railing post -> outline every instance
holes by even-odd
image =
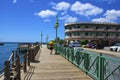
[[[74,52],[75,51],[71,50],[72,55],[71,53],[72,58],[71,56],[72,62],[73,64],[74,56]]]
[[[36,47],[33,47],[29,49],[28,58],[28,64],[29,66],[29,61],[35,62],[33,61],[35,61],[35,57],[39,50],[39,46],[34,46]]]
[[[27,72],[27,68],[26,63],[27,63],[26,58],[26,54],[28,53],[25,53],[24,56],[24,62],[23,66],[24,64],[23,70],[24,68],[24,72]]]
[[[10,80],[10,61],[5,61],[4,66],[5,67],[4,74],[4,80]]]
[[[28,57],[28,66],[30,66],[30,51],[29,49],[27,53]]]
[[[35,61],[36,49],[36,45],[33,49],[33,55],[32,53],[33,57],[32,58],[34,59],[31,61]]]
[[[14,51],[12,51],[12,55],[13,53],[12,58],[12,67],[14,67]]]
[[[99,76],[99,56],[97,57],[96,66],[96,72],[98,78]]]
[[[90,61],[89,63],[90,59],[89,61],[89,55],[90,54],[86,53],[84,55],[84,67],[87,75],[88,69],[89,71],[89,67]]]
[[[20,68],[21,68],[19,55],[17,53],[17,59],[16,63],[17,69],[16,69],[18,74],[17,75],[17,79],[20,80],[21,80],[21,76],[19,75],[21,75]]]
[[[69,48],[66,48],[65,51],[65,59],[67,55],[67,49]]]
[[[104,80],[104,57],[103,59],[102,54],[100,54],[99,61],[99,78],[100,80]]]
[[[30,49],[30,61],[34,61],[34,53],[33,49],[34,48]]]

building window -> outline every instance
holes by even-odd
[[[86,32],[85,35],[88,36],[92,36],[92,32]]]
[[[109,36],[107,32],[106,35],[107,38]]]
[[[86,26],[84,27],[87,29],[90,27]]]
[[[68,30],[72,30],[72,27],[65,27],[66,31],[68,28]]]
[[[103,33],[99,32],[101,33],[96,33],[96,36],[103,36]]]
[[[72,30],[72,27],[68,28],[71,30]]]
[[[80,36],[80,32],[74,32],[74,36]]]
[[[108,30],[109,29],[107,25],[106,30]]]
[[[116,33],[116,37],[118,37],[118,33]]]
[[[108,36],[114,36],[114,33],[108,33]]]
[[[120,26],[118,26],[118,29],[120,29]]]
[[[78,28],[80,28],[79,24],[77,27]]]
[[[109,29],[113,29],[113,26],[107,26],[106,29],[108,30]]]
[[[81,27],[79,25],[75,25],[74,27],[75,29],[79,29]]]
[[[104,29],[104,27],[100,26],[96,26],[96,29]]]
[[[71,33],[66,33],[65,35],[67,38],[67,36],[71,37]]]
[[[88,33],[85,33],[86,36],[88,36]]]
[[[118,37],[120,37],[120,33],[118,33]]]
[[[120,26],[118,26],[117,25],[116,30],[120,30]]]

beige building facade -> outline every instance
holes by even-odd
[[[112,41],[120,41],[120,24],[116,23],[103,23],[87,22],[82,22],[78,23],[68,23],[64,25],[65,29],[65,40],[66,42],[73,41],[88,40],[88,41],[97,40]]]

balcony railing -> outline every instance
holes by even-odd
[[[96,38],[106,38],[106,36],[96,36]]]
[[[107,29],[107,31],[118,31],[115,29]]]
[[[65,32],[73,31],[71,29],[66,29]]]
[[[65,36],[65,38],[71,38],[71,36]]]

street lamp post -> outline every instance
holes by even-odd
[[[49,36],[47,35],[46,39],[46,43],[48,43],[48,40]]]
[[[42,36],[43,36],[41,31],[41,49],[42,47]]]
[[[55,47],[57,47],[57,33],[57,29],[59,25],[58,21],[58,17],[56,15],[56,22],[54,26],[54,27],[56,31],[56,36],[55,43]],[[55,50],[55,54],[57,54],[57,48]]]

